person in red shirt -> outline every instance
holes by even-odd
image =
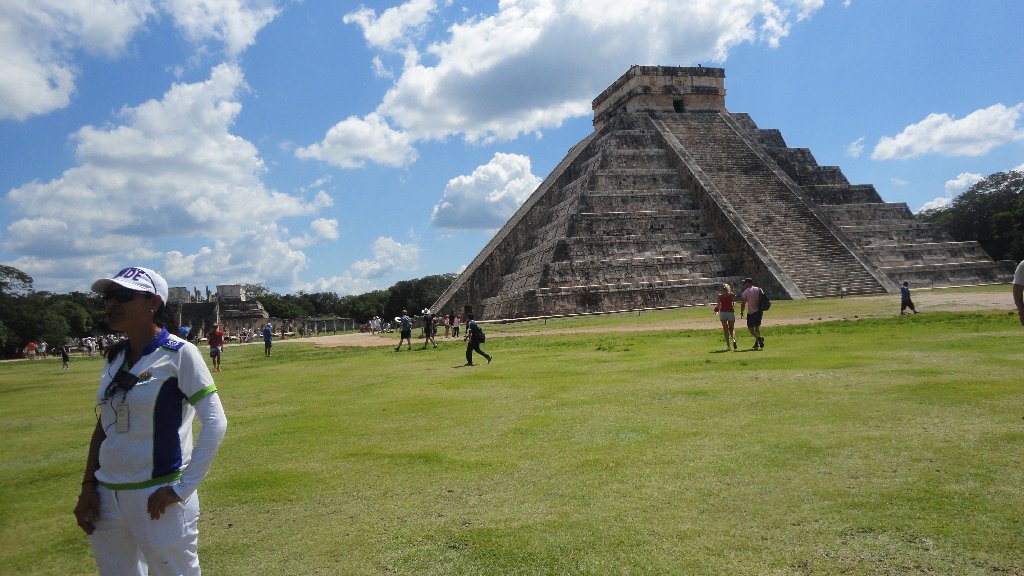
[[[734,305],[735,295],[732,286],[728,283],[724,283],[720,292],[715,310],[719,317],[722,326],[726,344],[726,351],[730,346],[730,340],[733,350],[737,348],[734,328],[735,324],[735,316]]]
[[[214,324],[211,331],[208,333],[207,338],[210,349],[210,354],[214,369],[214,371],[221,371],[221,359],[224,342],[224,336],[223,332],[219,330],[219,324]]]

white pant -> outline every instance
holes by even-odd
[[[197,576],[201,574],[197,551],[198,541],[199,500],[196,492],[181,503],[171,504],[157,520],[150,519],[147,509],[148,496],[161,486],[145,489],[115,491],[100,487],[100,518],[90,539],[100,576]]]

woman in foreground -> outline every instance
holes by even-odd
[[[87,533],[101,575],[199,575],[198,546],[199,503],[196,488],[207,473],[225,433],[227,423],[214,381],[197,347],[174,335],[166,311],[167,283],[158,273],[145,268],[126,268],[112,278],[96,280],[91,289],[103,295],[108,325],[128,337],[109,348],[96,397],[97,422],[90,444],[81,493],[74,511],[79,526]],[[198,414],[202,429],[193,449],[192,422]]]

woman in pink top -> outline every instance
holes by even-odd
[[[733,350],[737,347],[734,330],[735,320],[734,302],[735,296],[733,289],[729,283],[724,283],[718,297],[718,302],[715,309],[719,316],[722,326],[726,344],[727,351],[731,340]]]

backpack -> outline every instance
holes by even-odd
[[[765,311],[769,310],[771,306],[771,302],[766,292],[762,289],[760,289],[759,303],[758,304],[759,311]]]

